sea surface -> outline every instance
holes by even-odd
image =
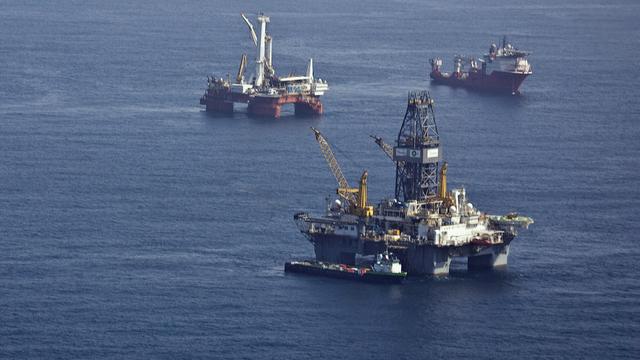
[[[277,359],[640,358],[640,160],[640,3],[630,0],[586,1],[340,1],[50,1],[6,0],[0,1],[0,359]],[[333,144],[345,174],[352,183],[368,168],[371,200],[393,195],[395,173],[393,165],[368,136],[373,133],[391,141],[397,135],[405,110],[408,90],[427,89],[436,101],[436,117],[449,170],[450,186],[465,186],[473,204],[483,211],[500,214],[515,211],[535,218],[535,223],[514,241],[507,270],[467,273],[463,263],[456,263],[447,277],[413,279],[401,286],[383,286],[283,273],[284,261],[314,256],[312,246],[298,231],[291,216],[299,210],[322,214],[325,196],[333,194],[336,184],[308,127],[317,126]],[[323,100],[326,112],[321,118],[296,118],[288,107],[280,120],[249,118],[241,106],[233,117],[208,115],[198,104],[209,75],[234,76],[242,53],[255,57],[251,37],[238,13],[245,12],[253,19],[261,10],[271,17],[274,63],[278,73],[305,72],[307,59],[313,57],[317,76],[331,84]],[[530,50],[534,74],[524,82],[521,96],[486,95],[430,84],[428,58],[441,56],[450,70],[454,54],[482,55],[505,34],[518,48]]]

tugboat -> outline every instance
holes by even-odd
[[[402,267],[400,261],[395,257],[386,252],[381,254],[377,254],[375,262],[370,266],[351,266],[343,264],[330,263],[310,260],[304,261],[294,261],[285,263],[285,272],[301,273],[313,275],[375,283],[400,283],[406,278],[407,273],[402,271]]]
[[[444,61],[439,58],[430,59],[431,69],[430,77],[434,82],[456,87],[463,87],[478,90],[500,92],[509,92],[514,95],[519,93],[519,88],[526,77],[532,74],[532,68],[527,59],[530,52],[515,49],[504,37],[500,49],[494,44],[490,45],[489,53],[484,55],[482,59],[471,58],[465,59],[460,55],[454,56],[454,71],[450,73],[440,71]],[[464,71],[465,60],[469,66],[469,71]]]

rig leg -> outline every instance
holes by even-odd
[[[323,104],[319,101],[315,101],[313,102],[298,102],[294,104],[295,112],[296,115],[300,116],[317,115],[321,115],[323,112]]]
[[[334,239],[327,237],[329,238],[317,238],[314,242],[314,249],[316,257],[316,260],[321,261],[351,265],[355,265],[356,254],[358,251],[358,240],[348,237]]]
[[[498,246],[491,248],[489,252],[480,255],[472,256],[468,257],[468,270],[491,269],[497,267],[503,267],[507,265],[508,261],[509,245],[504,245],[502,246]]]
[[[447,248],[437,248],[430,246],[416,246],[408,251],[407,254],[406,265],[407,271],[411,273],[433,275],[448,275],[451,261],[451,257]]]
[[[214,99],[208,98],[210,99],[206,99],[206,111],[213,112],[229,113],[233,113],[234,109],[234,102],[217,99]]]
[[[281,114],[281,105],[276,102],[278,101],[267,101],[253,100],[248,103],[248,109],[247,107],[248,114],[256,116],[267,117],[279,118]]]

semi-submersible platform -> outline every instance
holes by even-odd
[[[200,105],[205,105],[208,112],[234,113],[234,103],[248,103],[247,113],[253,115],[278,118],[281,114],[281,106],[287,104],[294,104],[295,115],[318,115],[323,113],[323,106],[319,98],[329,89],[327,82],[319,78],[314,78],[313,59],[309,59],[306,75],[291,75],[284,77],[277,77],[272,60],[272,49],[273,39],[267,32],[267,25],[270,21],[270,18],[262,14],[257,17],[260,27],[259,39],[252,24],[245,15],[240,15],[248,27],[254,44],[257,50],[256,59],[256,73],[250,77],[250,81],[245,81],[245,72],[247,64],[247,54],[242,55],[238,73],[233,83],[229,76],[225,78],[213,76],[209,76],[206,90],[200,101]]]
[[[467,257],[468,268],[489,268],[506,265],[510,246],[520,228],[527,228],[534,221],[530,218],[513,213],[502,216],[488,215],[478,210],[468,199],[464,188],[447,190],[447,163],[443,161],[438,131],[433,110],[433,101],[427,92],[410,92],[406,112],[395,147],[385,143],[381,137],[373,136],[374,140],[396,164],[395,197],[383,200],[375,206],[369,205],[367,197],[367,170],[363,172],[357,188],[350,187],[327,140],[320,131],[313,129],[323,155],[338,183],[337,198],[327,201],[326,214],[320,218],[304,213],[295,214],[294,219],[299,229],[314,246],[316,260],[324,262],[354,264],[357,256],[375,255],[387,251],[393,253],[400,259],[403,269],[410,274],[447,274],[453,257]]]

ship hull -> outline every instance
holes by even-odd
[[[526,73],[519,73],[495,71],[488,75],[479,71],[466,73],[460,73],[444,74],[437,70],[433,70],[430,74],[431,79],[436,83],[442,84],[455,87],[462,87],[479,91],[502,92],[515,94],[519,92],[520,87],[524,81],[530,74]]]
[[[206,111],[210,112],[227,113],[225,114],[233,113],[234,109],[234,103],[247,103],[247,113],[253,116],[262,117],[279,118],[281,115],[281,109],[283,105],[290,104],[294,104],[295,115],[300,116],[315,116],[323,114],[323,106],[318,96],[304,95],[261,96],[256,96],[228,91],[226,92],[208,92],[200,99],[200,104],[206,106]]]
[[[372,283],[378,283],[397,284],[402,283],[406,277],[406,273],[380,273],[369,271],[362,273],[355,271],[342,270],[334,269],[324,268],[318,264],[310,263],[287,262],[285,265],[285,272],[293,273],[297,273],[341,279],[367,282]]]

